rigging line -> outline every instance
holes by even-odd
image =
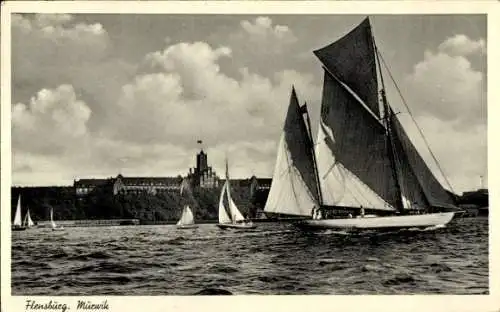
[[[455,192],[451,184],[444,173],[437,159],[431,149],[429,144],[417,122],[412,113],[406,101],[389,68],[382,55],[377,48],[377,53],[380,57],[380,58],[390,77],[396,89],[412,120],[416,126],[428,150],[436,164],[441,174],[448,185],[448,186],[453,193]]]
[[[286,150],[288,150],[288,146],[286,145],[286,141],[285,144],[287,148],[285,150],[285,157],[287,162],[288,168],[289,179],[290,185],[292,189],[292,192],[294,196],[296,203],[298,204],[299,202],[293,181],[292,177],[291,179],[292,173],[292,169],[293,171],[292,165],[290,162],[289,156],[288,153],[290,153]]]
[[[343,181],[344,190],[342,200],[345,196],[346,191],[350,193],[353,199],[361,206],[362,204],[362,202],[358,200],[357,196],[353,192],[349,187],[346,182],[346,173],[342,171],[345,170],[343,166],[339,166],[338,169],[339,174],[341,177]],[[361,197],[363,197],[366,201],[366,197],[365,199],[361,193]]]
[[[346,188],[360,205],[363,203],[358,200],[357,199],[356,194],[353,193],[356,192],[360,198],[361,197],[366,202],[374,208],[377,206],[365,196],[362,191],[356,183],[352,183],[352,189],[347,186],[346,187]],[[339,171],[342,176],[343,176],[344,180],[346,179],[345,176],[346,175],[352,176],[356,179],[361,182],[357,177],[349,172],[344,166],[340,166]]]

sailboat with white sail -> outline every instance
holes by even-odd
[[[11,229],[14,231],[22,231],[26,230],[26,227],[22,225],[21,208],[21,196],[19,196],[18,199],[17,203],[16,210],[13,223]]]
[[[237,206],[233,200],[231,196],[231,191],[229,175],[228,170],[228,163],[226,159],[226,180],[222,188],[219,201],[219,209],[218,214],[219,222],[217,226],[222,229],[252,229],[256,227],[251,221],[246,220],[239,210]]]
[[[296,223],[300,227],[314,229],[370,230],[431,227],[444,226],[452,220],[457,209],[451,196],[435,177],[413,144],[387,101],[378,52],[372,33],[370,22],[368,18],[340,40],[313,52],[323,64],[324,80],[317,144],[313,144],[309,116],[306,105],[300,107],[294,89],[281,138],[272,185],[264,211],[269,214],[292,215],[304,219]],[[381,104],[379,100],[377,72],[381,81]]]
[[[27,209],[27,213],[24,220],[23,225],[24,226],[27,228],[31,228],[36,226],[35,225],[31,218],[30,214],[29,209]]]
[[[181,217],[177,223],[177,228],[182,229],[189,229],[195,228],[199,227],[195,224],[193,212],[188,204],[185,204],[183,208]],[[182,197],[183,193],[187,195],[187,198],[193,200],[192,195],[190,191],[190,186],[188,182],[188,180],[184,179],[183,180],[181,184],[180,193]]]
[[[52,231],[63,231],[65,227],[57,225],[54,221],[53,216],[53,208],[51,208],[50,213],[51,225]]]

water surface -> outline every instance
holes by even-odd
[[[211,224],[201,225],[195,230],[178,230],[174,225],[97,227],[67,228],[65,232],[53,232],[49,229],[33,229],[21,232],[12,232],[12,295],[187,295],[215,289],[223,289],[235,294],[452,294],[488,294],[488,219],[479,217],[456,220],[446,228],[430,231],[409,231],[380,235],[352,235],[328,232],[317,234],[304,233],[287,224],[261,222],[253,232],[224,231]]]

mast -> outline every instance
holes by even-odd
[[[317,162],[314,147],[314,143],[311,130],[311,126],[310,117],[307,108],[307,103],[305,102],[303,107],[305,112],[308,131],[308,136],[309,134],[311,153],[312,151],[313,163],[314,171],[316,180],[320,206],[323,205],[323,201],[322,192],[320,184],[319,174],[317,166]]]
[[[385,86],[379,56],[379,52],[373,34],[373,28],[371,31],[373,44],[375,53],[378,70],[380,78],[381,86],[381,90],[380,92],[382,101],[383,109],[383,116],[381,116],[384,121],[386,128],[386,136],[389,144],[387,144],[387,150],[388,156],[390,160],[391,168],[395,184],[396,189],[398,196],[396,204],[396,208],[400,211],[404,211],[404,206],[402,200],[402,195],[401,186],[399,182],[398,176],[397,165],[395,157],[395,151],[390,120],[392,111],[389,109],[389,105],[386,97]],[[370,24],[370,28],[372,28],[371,23]]]

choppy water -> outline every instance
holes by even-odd
[[[488,294],[488,218],[458,219],[446,228],[431,231],[376,235],[344,235],[337,233],[307,234],[296,230],[290,224],[262,223],[252,232],[223,231],[213,225],[202,225],[196,230],[179,230],[172,226],[134,226],[79,228],[69,228],[64,232],[53,232],[49,229],[37,229],[12,233],[12,294],[17,295],[174,295],[208,293],[214,289],[223,289],[235,294],[398,294],[421,293]]]

